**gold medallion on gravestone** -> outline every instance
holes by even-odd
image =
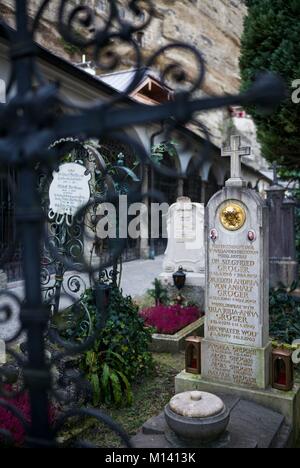
[[[240,229],[244,224],[246,220],[246,213],[244,208],[239,204],[235,202],[227,202],[226,205],[221,208],[220,215],[220,221],[224,228],[231,231],[235,231]]]

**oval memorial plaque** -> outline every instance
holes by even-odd
[[[86,167],[77,163],[65,163],[60,166],[58,171],[53,172],[53,180],[50,186],[49,192],[50,204],[50,208],[54,213],[63,215],[65,214],[73,216],[83,207],[88,204],[90,197],[90,190],[89,183],[91,176],[87,171]]]

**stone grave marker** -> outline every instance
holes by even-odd
[[[185,271],[197,273],[204,272],[205,266],[204,243],[204,205],[199,203],[194,203],[187,197],[180,197],[175,204],[171,206],[167,214],[168,245],[165,253],[165,257],[163,265],[164,272],[169,273],[174,273],[181,265]]]
[[[183,293],[185,299],[196,304],[203,310],[204,304],[205,257],[204,244],[204,205],[192,202],[190,198],[186,197],[180,197],[175,204],[171,206],[167,214],[167,223],[168,243],[163,264],[163,273],[160,274],[160,279],[168,290],[170,297],[175,296],[177,292],[173,282],[173,274],[181,267],[185,270],[186,276],[186,284]]]
[[[281,286],[290,287],[298,281],[299,273],[296,248],[295,219],[295,210],[297,205],[296,201],[285,196],[286,188],[278,184],[277,165],[273,163],[273,169],[274,173],[273,184],[267,190],[267,202],[269,207],[270,219],[270,227],[272,234],[270,238],[270,287],[276,288]]]
[[[296,381],[293,388],[289,393],[271,388],[271,345],[269,337],[269,211],[266,202],[253,190],[248,190],[241,174],[240,157],[250,150],[241,147],[239,136],[231,139],[232,156],[236,162],[232,166],[231,177],[221,191],[214,195],[208,204],[205,217],[206,266],[205,290],[205,336],[202,341],[201,364],[201,374],[197,375],[183,371],[175,377],[175,392],[179,393],[190,390],[198,390],[223,395],[233,395],[246,400],[247,404],[260,403],[259,419],[255,425],[255,430],[265,432],[265,426],[260,416],[265,407],[281,413],[292,430],[288,437],[295,442],[300,436],[300,413],[294,409],[300,407],[300,386]],[[244,408],[238,420],[246,421]],[[298,353],[292,357],[298,362]],[[234,409],[231,414],[231,422],[234,417]],[[230,153],[228,147],[223,155]],[[248,430],[247,423],[244,432]]]
[[[270,357],[271,347],[269,340],[269,236],[268,209],[264,201],[255,191],[247,189],[241,175],[240,156],[249,153],[250,148],[241,148],[240,137],[231,137],[232,174],[224,189],[211,198],[207,208],[205,227],[206,241],[206,308],[205,337],[202,350],[202,377],[208,380],[224,382],[252,388],[267,388],[270,380]],[[226,149],[223,155],[230,155],[230,150]]]
[[[50,186],[49,192],[50,204],[50,209],[54,214],[74,216],[80,209],[87,205],[90,199],[90,189],[89,182],[91,178],[91,174],[87,171],[86,167],[78,163],[66,163],[59,166],[59,170],[53,172],[53,180]]]

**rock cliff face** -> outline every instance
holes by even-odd
[[[155,0],[156,16],[141,38],[145,51],[147,55],[161,46],[165,45],[171,41],[178,40],[184,41],[195,46],[201,50],[206,61],[207,73],[204,91],[211,94],[228,93],[237,91],[239,86],[239,69],[238,64],[240,40],[243,27],[243,19],[246,13],[246,8],[241,0]],[[38,35],[38,41],[49,50],[74,62],[80,61],[81,52],[75,48],[67,45],[59,36],[55,30],[54,23],[58,0],[52,0],[44,16],[44,20]],[[106,14],[107,0],[102,1],[96,0],[83,1],[69,0],[70,4],[84,4],[94,7],[100,22],[100,17]],[[14,0],[0,0],[0,15],[5,17],[13,25],[12,9],[14,5]],[[188,69],[193,66],[188,55],[183,50],[181,54],[176,53],[176,58]],[[29,0],[30,12],[36,11],[42,0]],[[128,0],[121,0],[122,5],[128,4]]]
[[[240,0],[195,0],[171,1],[161,0],[156,3],[163,17],[161,21],[162,33],[162,41],[183,40],[197,47],[203,54],[206,61],[207,75],[205,90],[210,93],[233,92],[239,88],[239,68],[238,64],[240,48],[240,39],[243,28],[243,19],[247,10]]]

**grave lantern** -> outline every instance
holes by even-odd
[[[184,288],[186,280],[186,274],[185,274],[182,266],[180,266],[177,272],[173,274],[173,279],[175,287],[180,291],[180,290]]]
[[[191,336],[186,339],[186,349],[185,353],[186,367],[186,373],[201,374],[201,346],[202,338],[197,336]]]
[[[293,370],[292,353],[291,351],[284,349],[279,348],[272,351],[272,384],[273,388],[284,391],[289,391],[293,388],[294,380]]]

